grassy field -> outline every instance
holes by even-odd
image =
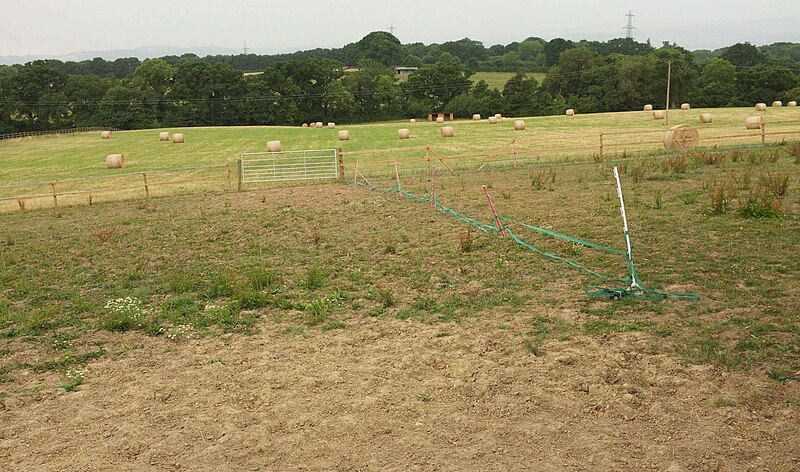
[[[475,83],[476,83],[482,80],[486,82],[490,88],[493,88],[502,91],[504,88],[507,81],[513,77],[517,73],[505,72],[478,72],[469,78]],[[546,76],[544,73],[527,72],[526,76],[535,78],[540,84]]]
[[[281,140],[284,150],[344,148],[347,166],[353,167],[355,158],[366,164],[396,159],[411,166],[425,157],[425,147],[430,146],[443,156],[489,154],[515,140],[519,156],[545,162],[552,162],[565,159],[589,161],[599,148],[599,134],[605,132],[649,132],[653,134],[606,136],[605,141],[609,154],[641,150],[659,150],[666,127],[663,120],[653,120],[647,112],[630,112],[581,115],[573,117],[557,116],[523,118],[527,126],[525,131],[514,131],[512,120],[504,120],[495,125],[464,120],[454,122],[456,137],[450,140],[439,136],[440,125],[421,120],[414,124],[403,122],[351,125],[339,124],[338,129],[289,127],[226,127],[175,129],[185,134],[187,143],[158,142],[159,129],[117,132],[108,140],[100,139],[99,134],[64,135],[0,141],[0,186],[32,182],[206,165],[222,165],[236,161],[240,153],[265,151],[268,140]],[[743,129],[745,118],[757,113],[747,107],[709,110],[671,111],[671,124],[695,124],[700,130],[701,146],[760,143],[760,131]],[[764,112],[767,121],[800,120],[800,110],[787,107]],[[788,130],[796,133],[769,138],[772,142],[795,138],[799,135],[797,123],[769,125],[768,132]],[[105,156],[114,153],[125,153],[127,168],[120,170],[108,170],[105,166]],[[696,121],[700,113],[713,112],[715,122],[711,125],[702,126]],[[411,140],[399,140],[396,133],[399,128],[410,128]],[[351,140],[337,141],[337,132],[342,129],[350,130]],[[749,138],[717,139],[730,134],[749,134]]]
[[[216,169],[219,187],[198,194],[62,207],[57,218],[49,210],[3,213],[0,229],[0,418],[22,435],[48,424],[34,405],[41,401],[58,415],[75,390],[76,411],[91,397],[91,404],[115,404],[114,395],[121,396],[114,427],[140,424],[131,416],[125,391],[105,390],[155,375],[139,407],[160,411],[159,419],[172,418],[172,390],[164,390],[165,375],[182,379],[169,385],[189,418],[201,399],[213,397],[215,404],[254,412],[252,386],[273,379],[265,390],[296,416],[291,398],[309,393],[315,375],[332,375],[327,391],[341,396],[308,398],[317,416],[351,401],[349,387],[376,375],[368,372],[344,385],[335,376],[380,358],[376,372],[397,367],[399,379],[409,367],[424,368],[418,387],[404,384],[386,392],[411,411],[497,403],[496,419],[519,410],[508,432],[542,416],[574,425],[575,408],[586,413],[580,432],[595,429],[607,408],[625,408],[603,427],[647,432],[635,444],[655,443],[665,425],[703,414],[720,424],[714,435],[727,434],[732,416],[761,412],[771,424],[783,423],[800,409],[800,395],[791,383],[779,389],[781,377],[800,371],[800,148],[793,141],[743,150],[704,149],[684,154],[592,157],[599,131],[664,128],[641,113],[528,119],[527,131],[514,133],[509,119],[497,124],[456,122],[456,139],[438,137],[438,125],[418,122],[411,143],[396,140],[397,122],[347,127],[351,142],[338,143],[334,130],[297,128],[211,128],[186,130],[187,144],[159,143],[157,130],[116,133],[110,141],[91,134],[0,142],[0,174],[5,183],[105,174],[103,156],[114,151],[129,155],[129,171],[227,163],[241,152],[263,149],[268,139],[281,139],[285,149],[343,146],[349,170],[355,155],[367,169],[372,165],[375,189],[339,183],[225,192],[223,169]],[[614,303],[584,296],[586,284],[613,284],[547,258],[494,233],[483,233],[427,204],[382,191],[393,183],[377,170],[397,157],[408,168],[425,165],[424,146],[431,145],[445,156],[469,155],[457,175],[441,171],[436,186],[437,200],[466,216],[492,222],[481,186],[486,184],[501,215],[620,250],[624,246],[611,159],[620,167],[638,270],[647,288],[700,294],[701,300],[668,300],[659,304],[632,299]],[[517,227],[514,231],[537,248],[616,277],[627,274],[624,259]],[[486,157],[474,157],[516,138],[530,165],[466,172]],[[275,363],[232,399],[217,394],[238,389],[226,369],[241,365],[245,376],[257,358]],[[715,110],[720,136],[740,128],[750,109]],[[403,189],[423,196],[431,187],[427,177],[403,176]],[[325,346],[342,346],[346,353],[317,370],[316,356]],[[440,387],[439,365],[470,355],[468,366],[443,370],[455,383]],[[291,364],[283,378],[273,377],[284,357],[300,356],[309,363]],[[717,384],[732,379],[724,389],[710,388],[700,405],[694,396],[696,385]],[[234,353],[227,349],[239,336],[263,343]],[[660,412],[676,392],[681,392],[676,419]],[[515,398],[537,398],[536,416],[520,410]],[[750,422],[733,418],[744,436],[761,438]],[[478,367],[488,354],[509,375]],[[796,110],[769,110],[769,119],[792,119]],[[459,421],[449,426],[453,438],[471,437]],[[691,454],[695,465],[707,460],[708,443]],[[754,457],[761,440],[747,440],[746,458]],[[666,361],[671,371],[647,374]],[[96,435],[110,428],[97,418]],[[634,452],[606,444],[624,457]],[[429,340],[403,336],[423,331]],[[365,409],[365,419],[386,409]],[[78,458],[81,442],[67,456]],[[35,423],[22,428],[28,412]],[[692,430],[670,432],[692,438]]]

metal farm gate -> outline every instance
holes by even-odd
[[[248,184],[255,183],[280,182],[308,180],[335,180],[340,178],[339,155],[336,149],[329,149],[325,150],[311,150],[275,152],[241,153],[239,163],[239,189]]]

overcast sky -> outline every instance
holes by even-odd
[[[800,42],[800,0],[562,0],[558,1],[426,0],[381,1],[377,0],[126,0],[0,0],[0,55],[62,55],[75,52],[129,49],[145,46],[166,45],[184,48],[214,46],[241,50],[244,42],[256,53],[288,52],[319,47],[332,48],[356,41],[372,31],[396,27],[395,35],[403,42],[439,43],[466,37],[481,41],[487,46],[518,41],[530,36],[604,40],[622,36],[628,10],[634,11],[635,39],[642,41],[650,38],[655,46],[664,41],[675,42],[690,49],[715,48],[746,41],[759,45],[780,41]]]

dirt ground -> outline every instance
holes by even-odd
[[[13,395],[0,400],[0,469],[5,471],[118,470],[480,470],[798,470],[800,425],[796,406],[787,401],[800,395],[800,381],[782,385],[760,374],[728,373],[709,366],[684,366],[673,357],[652,353],[650,335],[642,333],[615,334],[604,337],[580,337],[548,343],[536,355],[520,347],[513,333],[521,329],[515,316],[488,312],[479,319],[447,326],[364,317],[347,318],[347,329],[291,335],[264,321],[260,333],[173,341],[130,333],[120,337],[122,345],[139,347],[89,363],[86,382],[71,394],[58,387],[57,375],[17,372],[18,383],[29,387],[29,395]]]

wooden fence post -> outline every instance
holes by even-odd
[[[599,157],[601,161],[602,161],[604,157],[604,134],[602,133],[600,133],[600,138]]]
[[[343,152],[342,148],[338,148],[337,153],[338,181],[343,184],[345,180],[344,169],[344,165]]]
[[[58,202],[57,197],[55,186],[55,182],[51,182],[52,193],[54,202],[54,207],[55,215],[58,216],[59,214]]]
[[[226,162],[227,180],[227,191],[230,192],[232,191],[231,172],[230,165],[229,161],[227,164]]]
[[[146,198],[149,199],[149,188],[146,173],[142,173],[144,183],[144,187],[146,195]]]
[[[512,140],[512,151],[513,165],[515,169],[517,166],[517,161],[516,150],[514,142]]]
[[[766,126],[766,122],[762,122],[761,129],[761,141],[763,146],[765,143],[765,137],[766,135],[765,130]]]
[[[237,160],[237,191],[241,193],[243,185],[242,166],[242,160],[241,158]]]

